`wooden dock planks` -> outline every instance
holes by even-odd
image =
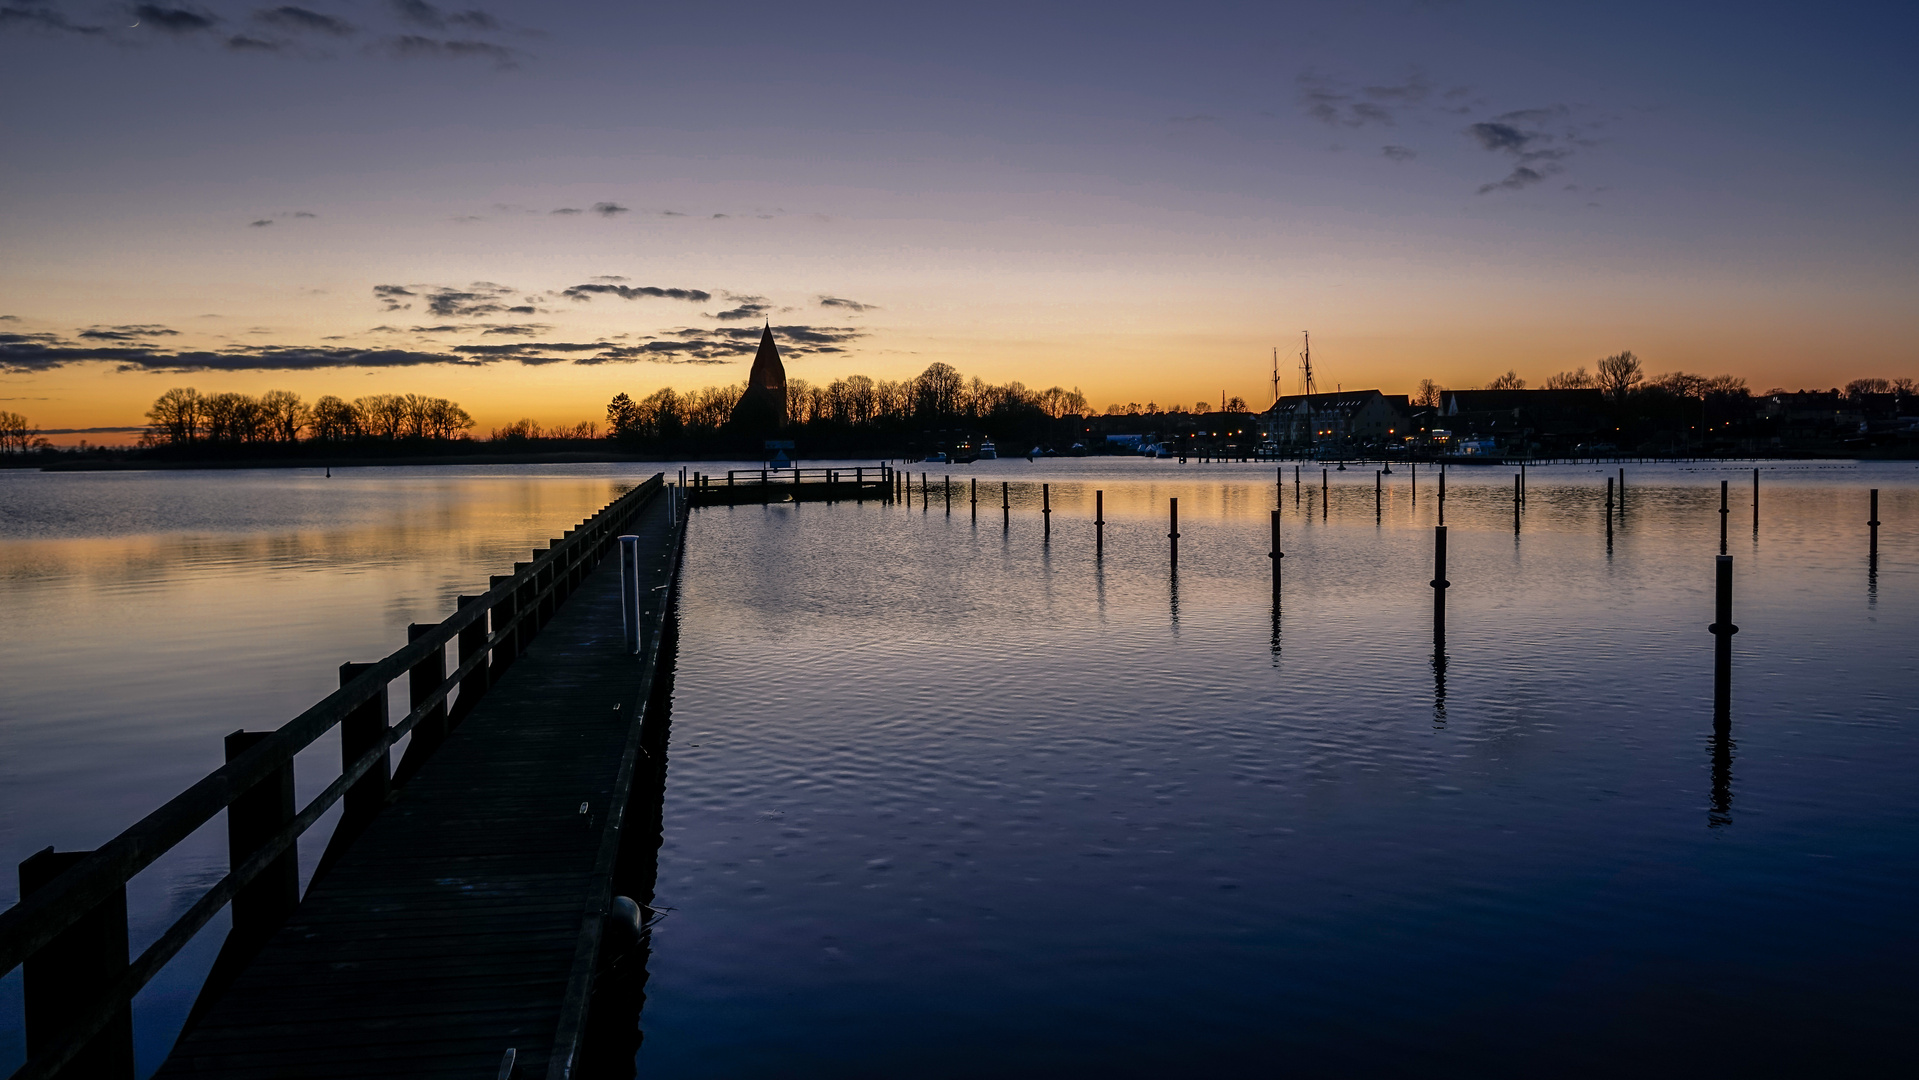
[[[582,926],[595,927],[608,885],[606,854],[616,843],[658,633],[639,657],[622,653],[618,558],[606,558],[533,641],[531,646],[322,879],[313,883],[292,916],[196,1027],[184,1034],[158,1076],[310,1078],[372,1076],[493,1077],[507,1048],[517,1050],[520,1077],[548,1076],[557,1038],[568,1046],[581,1021],[581,970],[592,965]],[[643,603],[658,628],[670,601],[684,522],[669,526],[666,498],[654,498],[628,529],[641,538]]]

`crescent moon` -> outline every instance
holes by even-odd
[[[129,28],[137,28],[140,24],[139,20],[136,19],[136,23],[130,24]]]

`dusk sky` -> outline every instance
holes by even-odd
[[[1324,4],[613,5],[342,0],[185,6],[0,0],[0,404],[50,429],[136,425],[160,391],[424,392],[459,400],[480,425],[600,419],[609,396],[742,380],[763,318],[778,332],[792,378],[906,377],[939,360],[986,379],[1081,388],[1093,404],[1270,398],[1271,349],[1293,393],[1300,330],[1311,330],[1321,385],[1408,391],[1420,378],[1473,387],[1512,367],[1530,381],[1631,348],[1648,370],[1740,374],[1756,390],[1919,374],[1919,66],[1911,5],[1350,3]]]

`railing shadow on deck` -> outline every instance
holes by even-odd
[[[23,966],[28,1060],[8,1080],[66,1077],[131,1078],[134,1074],[131,1004],[134,997],[225,905],[232,904],[232,927],[187,1022],[189,1028],[300,902],[296,842],[337,802],[342,813],[312,879],[320,880],[398,785],[403,785],[525,650],[571,592],[600,564],[629,520],[664,489],[664,476],[656,473],[505,575],[492,576],[486,593],[460,597],[458,609],[441,623],[409,626],[409,644],[375,663],[342,665],[341,688],[273,732],[237,732],[226,738],[227,763],[91,853],[42,850],[20,864],[21,900],[0,915],[0,977]],[[223,811],[227,811],[230,869],[140,954],[129,962],[126,883]],[[342,770],[306,807],[295,811],[293,758],[337,725],[341,728]],[[406,678],[409,712],[388,725],[388,684]],[[412,734],[397,770],[389,764],[395,743]],[[457,646],[457,665],[447,673],[448,646]]]

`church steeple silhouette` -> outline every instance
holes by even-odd
[[[753,435],[776,430],[784,426],[788,418],[785,373],[777,345],[771,332],[769,320],[765,326],[745,389],[732,414],[732,425],[743,434]]]

